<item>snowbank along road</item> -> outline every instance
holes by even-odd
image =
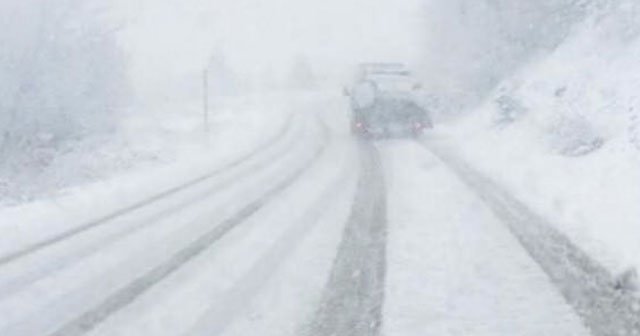
[[[552,224],[510,195],[489,178],[483,176],[458,159],[433,147],[424,146],[434,152],[466,182],[510,229],[530,255],[543,269],[565,298],[595,335],[634,335],[640,333],[640,301],[622,288],[617,288],[614,278],[606,269],[571,242],[569,238],[554,228]]]
[[[251,153],[189,183],[169,189],[115,213],[16,248],[0,256],[0,335],[279,335],[640,335],[638,300],[614,288],[611,276],[543,219],[465,163],[431,145],[428,136],[419,141],[399,140],[360,142],[349,137],[343,129],[304,114],[295,114],[283,130]]]

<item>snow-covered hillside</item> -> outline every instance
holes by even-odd
[[[502,83],[477,111],[454,125],[441,126],[440,135],[454,135],[455,141],[438,141],[442,145],[454,148],[476,167],[506,186],[520,198],[549,219],[593,256],[615,273],[633,266],[640,267],[640,132],[638,115],[640,108],[640,5],[633,1],[620,1],[614,6],[604,6],[574,29],[566,41],[552,52],[538,57]]]

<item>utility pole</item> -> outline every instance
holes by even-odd
[[[204,130],[205,136],[208,142],[209,128],[209,73],[208,68],[205,68],[203,72],[203,114]]]

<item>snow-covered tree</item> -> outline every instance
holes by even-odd
[[[431,1],[426,9],[427,23],[426,44],[423,68],[424,77],[432,81],[431,86],[447,95],[454,95],[471,103],[481,99],[503,79],[539,53],[552,50],[566,38],[574,24],[584,18],[589,0],[453,0],[449,1]]]
[[[303,56],[298,56],[294,62],[290,71],[288,78],[288,83],[290,88],[297,89],[301,89],[306,90],[315,88],[317,86],[315,74],[314,73],[311,64],[307,58]]]
[[[117,112],[127,97],[127,81],[124,57],[118,47],[115,36],[116,26],[109,22],[104,4],[96,1],[76,0],[23,0],[19,1],[0,1],[0,99],[0,162],[5,165],[11,163],[16,155],[29,156],[35,146],[54,146],[58,143],[82,137],[89,133],[104,132],[113,128]]]
[[[275,71],[272,66],[266,65],[261,71],[257,79],[258,83],[257,85],[259,89],[266,92],[276,90],[282,87],[281,83],[278,78]]]

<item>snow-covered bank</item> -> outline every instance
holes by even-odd
[[[36,156],[36,161],[23,163],[20,169],[0,171],[0,206],[17,205],[67,194],[70,190],[103,180],[111,179],[138,170],[142,171],[200,156],[210,151],[218,152],[225,149],[220,144],[228,143],[230,136],[235,137],[236,150],[252,144],[264,135],[263,129],[271,129],[282,115],[273,113],[282,110],[286,103],[281,96],[255,96],[213,99],[209,115],[209,133],[205,139],[203,118],[202,102],[157,102],[153,105],[143,105],[132,107],[130,112],[124,113],[116,128],[108,133],[91,134],[56,146],[43,145]]]
[[[640,6],[631,2],[623,2],[619,5],[595,14],[580,27],[554,52],[537,60],[503,83],[478,111],[454,124],[444,125],[431,140],[457,153],[483,172],[507,187],[519,198],[547,217],[584,249],[615,273],[622,271],[631,266],[640,267],[640,152],[637,147],[637,114],[640,109],[640,46],[638,17]]]
[[[53,197],[19,205],[0,208],[0,230],[3,234],[0,240],[0,254],[64,229],[80,223],[93,220],[151,197],[165,190],[181,185],[238,159],[278,136],[284,129],[291,115],[296,113],[289,106],[293,98],[284,99],[280,96],[270,96],[229,104],[212,112],[209,138],[206,145],[201,126],[190,125],[186,122],[178,123],[172,117],[175,113],[159,118],[157,122],[172,128],[159,135],[157,125],[148,125],[149,119],[143,120],[137,125],[130,123],[130,132],[137,134],[138,140],[135,144],[164,159],[150,162],[113,174],[108,178],[67,189]],[[297,98],[301,105],[309,98]],[[183,126],[182,133],[174,130]]]

